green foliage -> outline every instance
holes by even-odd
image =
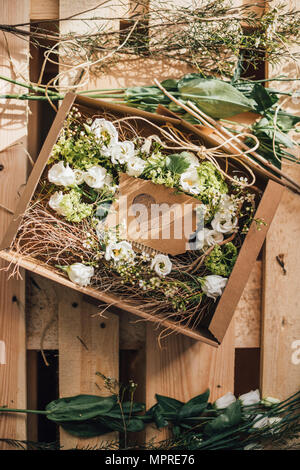
[[[81,201],[81,192],[75,189],[71,189],[68,193],[64,194],[64,195],[60,203],[60,209],[62,210],[65,217],[67,221],[74,222],[79,222],[85,218],[91,215],[93,211],[93,207],[91,204],[87,204]]]
[[[212,251],[205,259],[205,266],[209,269],[211,273],[215,275],[219,275],[227,278],[230,274],[236,261],[238,252],[236,247],[231,241],[222,246],[215,245]]]
[[[229,83],[216,79],[195,78],[187,83],[180,81],[178,85],[178,89],[180,93],[180,97],[184,100],[191,100],[203,111],[210,116],[217,119],[230,117],[245,111],[249,111],[253,109],[253,101],[246,97]]]
[[[185,153],[187,152],[183,152],[180,154],[174,154],[168,155],[167,159],[166,160],[166,165],[168,170],[175,175],[181,174],[186,171],[189,167],[190,165],[188,161],[184,158]]]

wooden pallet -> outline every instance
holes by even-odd
[[[240,394],[260,385],[262,394],[285,398],[300,388],[300,326],[297,320],[300,298],[298,283],[300,256],[297,239],[300,233],[299,197],[286,191],[278,212],[269,232],[262,257],[256,263],[222,345],[218,350],[181,335],[172,335],[166,338],[160,348],[157,341],[158,332],[152,324],[148,324],[129,314],[118,317],[111,309],[99,318],[97,304],[71,289],[62,288],[50,281],[33,274],[26,274],[26,301],[25,296],[25,280],[7,280],[7,273],[0,272],[0,403],[22,408],[36,408],[44,406],[43,400],[80,393],[105,393],[96,372],[125,381],[132,378],[138,385],[137,399],[145,401],[147,408],[153,404],[155,392],[185,401],[210,387],[212,401],[230,390]],[[0,203],[14,210],[19,189],[25,181],[27,158],[23,148],[29,135],[28,148],[33,158],[37,156],[42,139],[51,121],[48,104],[33,103],[29,106],[32,114],[28,115],[26,102],[15,103],[11,101],[1,106],[0,161],[4,168],[0,173]],[[0,0],[1,22],[6,24],[68,17],[98,4],[98,0],[25,0],[21,2]],[[149,83],[155,79],[186,73],[188,69],[183,67],[179,70],[173,65],[137,61],[127,70],[117,70],[90,83],[90,88],[104,88]],[[9,35],[0,41],[3,74],[19,78],[37,80],[42,58],[39,50],[31,49],[30,71],[27,63],[29,50],[26,42]],[[34,417],[27,418],[21,415],[2,415],[0,419],[0,437],[37,440],[56,434]],[[59,439],[64,448],[99,444],[104,438],[84,441],[74,438],[62,431]],[[79,21],[60,22],[60,31],[65,32],[84,27]],[[1,234],[6,230],[10,215],[0,208]],[[166,434],[149,427],[146,433],[147,438],[163,439]],[[284,254],[286,275],[276,260],[278,254]],[[50,366],[43,365],[40,351],[42,345]],[[293,167],[288,169],[296,179],[300,180],[300,171]],[[48,79],[57,73],[57,69],[47,66]],[[117,436],[104,436],[110,439]],[[277,72],[269,70],[270,75]]]

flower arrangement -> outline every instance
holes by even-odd
[[[234,265],[243,240],[253,219],[260,192],[245,175],[245,165],[230,174],[219,165],[211,152],[201,146],[201,151],[196,152],[199,147],[182,137],[173,129],[166,131],[153,124],[156,133],[144,137],[135,127],[138,117],[117,119],[113,116],[98,117],[85,115],[74,106],[67,118],[49,159],[47,168],[31,203],[24,216],[13,247],[17,252],[37,259],[67,275],[72,282],[82,287],[91,286],[104,292],[109,291],[138,306],[142,303],[144,310],[161,318],[168,318],[193,327],[213,312],[216,300],[221,296]],[[107,227],[105,218],[118,198],[119,178],[122,173],[170,188],[175,192],[190,195],[198,203],[197,209],[202,215],[203,225],[192,234],[191,241],[195,249],[189,249],[184,254],[173,256],[149,248],[137,249],[134,242],[122,238],[122,226]]]

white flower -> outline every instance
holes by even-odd
[[[134,157],[135,150],[134,143],[130,141],[125,141],[123,142],[119,142],[114,144],[110,146],[110,152],[111,160],[113,164],[123,164],[127,162]]]
[[[207,275],[203,280],[202,289],[206,296],[212,298],[213,298],[215,301],[217,297],[222,295],[223,290],[225,287],[228,279],[218,275]]]
[[[269,420],[267,416],[263,417],[262,413],[255,416],[255,422],[252,427],[255,428],[260,429],[265,427],[269,425]],[[260,418],[262,419],[257,419]]]
[[[216,231],[222,233],[233,233],[237,225],[237,218],[225,213],[217,212],[214,217],[214,218],[211,223],[212,228]]]
[[[106,248],[105,259],[108,261],[112,259],[116,262],[121,261],[126,261],[130,262],[134,259],[135,255],[135,254],[130,243],[125,241],[120,241],[122,242],[113,242],[108,244]]]
[[[214,404],[217,409],[222,409],[226,408],[230,405],[236,401],[236,397],[230,392],[228,392],[228,393],[216,400]]]
[[[84,180],[87,185],[95,189],[101,189],[106,183],[107,179],[107,172],[105,168],[97,165],[91,167],[85,172],[84,176]]]
[[[49,182],[62,186],[70,186],[75,184],[76,180],[74,171],[70,168],[68,162],[65,168],[64,163],[65,162],[61,161],[58,163],[53,165],[50,169],[48,173],[48,178]]]
[[[194,167],[192,167],[182,174],[180,178],[180,183],[183,190],[190,193],[194,194],[198,194],[200,193],[199,180],[197,169]]]
[[[156,273],[160,276],[165,276],[169,274],[171,272],[172,268],[172,263],[169,258],[168,256],[161,254],[157,254],[153,259],[151,263],[151,269],[154,269]]]
[[[202,230],[198,231],[197,236],[198,241],[197,248],[197,249],[201,249],[205,247],[209,247],[214,245],[223,241],[224,237],[223,234],[214,230],[210,230],[210,229],[205,228]]]
[[[190,165],[189,169],[193,168],[193,167],[195,168],[200,166],[200,162],[199,160],[193,153],[189,152],[184,152],[184,158]]]
[[[114,125],[111,122],[104,119],[97,118],[93,122],[90,129],[94,134],[97,140],[98,140],[107,148],[112,145],[118,142],[118,132]]]
[[[73,172],[74,170],[75,179],[75,183],[78,185],[82,184],[84,181],[84,176],[85,172],[79,169],[74,169]]]
[[[281,402],[280,401],[278,398],[270,397],[266,397],[261,400],[261,404],[262,404],[267,407],[271,407]]]
[[[50,197],[49,202],[49,206],[54,210],[60,215],[65,215],[63,210],[60,206],[60,202],[61,203],[64,196],[65,195],[61,192],[63,191],[57,191]]]
[[[241,401],[243,406],[253,405],[254,404],[258,404],[260,401],[260,393],[258,389],[254,390],[256,391],[251,391],[247,393],[240,396],[239,395],[239,400]]]
[[[67,269],[67,273],[71,281],[83,287],[87,286],[90,282],[91,278],[94,274],[94,268],[91,266],[87,266],[81,263],[77,263],[70,265]]]
[[[143,172],[146,165],[146,162],[142,159],[138,157],[132,157],[127,163],[127,174],[130,176],[136,177],[140,176]]]

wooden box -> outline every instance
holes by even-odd
[[[9,262],[17,263],[24,268],[88,295],[108,304],[113,304],[115,309],[121,314],[125,310],[133,314],[155,323],[159,322],[164,327],[186,335],[216,347],[221,343],[255,262],[265,239],[267,231],[273,219],[284,189],[279,183],[267,179],[264,172],[254,169],[257,179],[257,184],[263,193],[256,211],[255,218],[263,219],[266,223],[259,232],[254,221],[253,221],[241,248],[238,257],[223,293],[216,304],[216,308],[208,324],[193,329],[183,325],[179,326],[167,319],[159,319],[155,316],[143,311],[142,306],[138,308],[116,296],[101,291],[91,287],[80,287],[70,281],[57,270],[33,258],[21,256],[12,250],[11,246],[16,235],[24,213],[34,194],[54,145],[64,124],[64,120],[74,104],[80,109],[99,113],[104,112],[119,116],[130,115],[144,117],[160,126],[170,123],[174,126],[184,131],[193,132],[206,147],[218,146],[218,139],[211,130],[202,127],[188,124],[162,107],[158,108],[158,114],[153,114],[121,105],[88,98],[69,93],[62,103],[32,171],[9,227],[1,244],[0,256]]]

